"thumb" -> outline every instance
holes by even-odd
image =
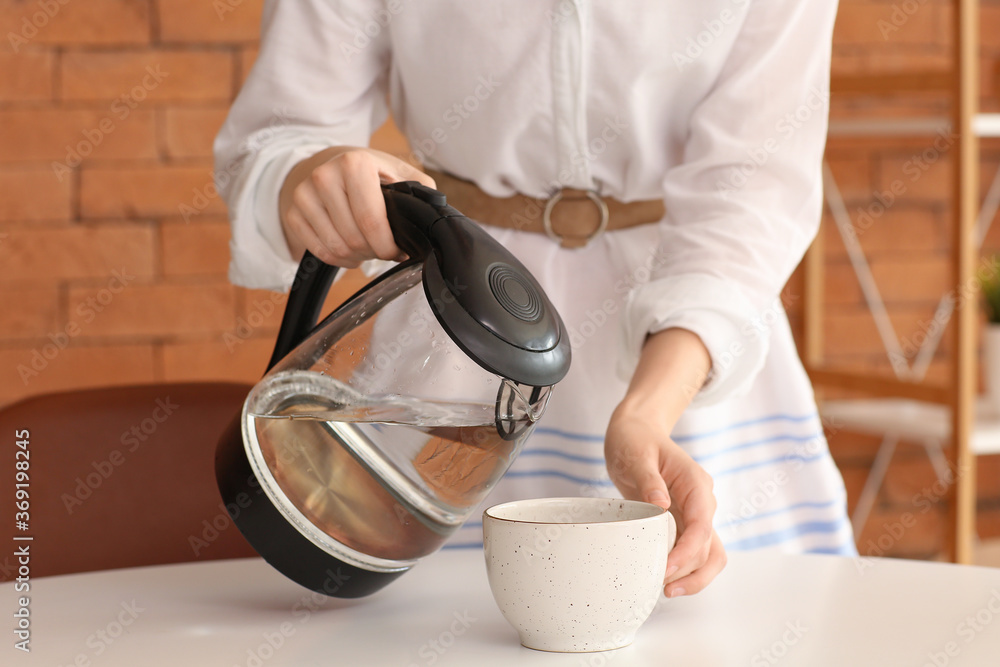
[[[657,505],[665,509],[669,509],[671,502],[666,483],[654,462],[648,459],[637,462],[631,471],[633,476],[638,496],[643,501]]]

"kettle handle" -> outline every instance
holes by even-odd
[[[306,250],[298,268],[292,284],[272,356],[267,365],[268,371],[304,340],[317,323],[327,295],[339,268],[323,262]]]
[[[322,307],[339,268],[322,262],[307,250],[301,260],[291,287],[274,350],[267,367],[267,372],[305,339],[318,322]],[[445,196],[439,192],[415,182],[400,182],[381,185],[386,204],[387,216],[396,244],[413,259],[422,260],[431,252],[427,231],[433,222],[445,214],[458,212],[447,206]]]

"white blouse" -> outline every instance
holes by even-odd
[[[548,196],[560,187],[590,188],[625,201],[663,197],[667,212],[657,229],[655,247],[620,247],[639,271],[624,314],[620,374],[629,376],[646,334],[677,325],[699,334],[713,357],[713,377],[694,403],[705,406],[746,392],[764,363],[778,294],[818,229],[821,206],[821,160],[826,134],[831,36],[837,0],[636,0],[629,2],[574,0],[463,2],[456,0],[271,0],[265,5],[260,55],[216,141],[216,177],[233,222],[231,280],[252,288],[287,289],[295,270],[278,218],[278,192],[293,164],[331,145],[365,145],[390,111],[422,163],[473,181],[490,194]]]

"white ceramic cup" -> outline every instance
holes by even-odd
[[[485,559],[491,589],[502,614],[517,631],[522,644],[528,648],[562,652],[585,652],[609,650],[629,645],[661,597],[667,557],[677,535],[673,515],[656,505],[629,500],[580,497],[525,500],[497,505],[485,510],[483,520]]]

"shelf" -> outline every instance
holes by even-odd
[[[845,430],[880,436],[892,434],[902,440],[922,443],[935,442],[943,445],[951,439],[951,420],[950,409],[946,406],[909,399],[887,398],[870,399],[850,399],[825,401],[820,404],[820,411],[828,430]],[[976,413],[970,438],[970,446],[975,455],[1000,454],[1000,415],[990,409],[984,399],[978,399],[976,407]]]
[[[930,136],[951,130],[951,122],[947,116],[929,116],[927,117],[901,118],[874,117],[870,118],[855,118],[830,121],[828,135],[832,137],[893,137]],[[979,113],[972,117],[972,127],[974,135],[981,138],[1000,138],[1000,113]]]

